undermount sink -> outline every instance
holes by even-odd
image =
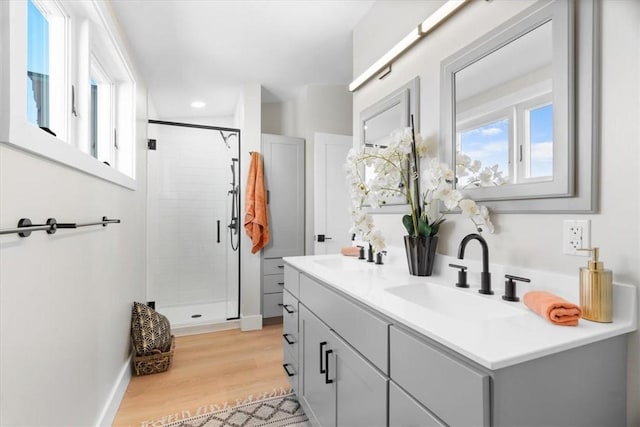
[[[414,284],[390,288],[385,291],[426,309],[445,316],[468,321],[485,321],[522,315],[523,311],[506,305],[510,303],[493,300],[487,297],[470,293],[454,288],[448,288],[440,285],[418,284]]]

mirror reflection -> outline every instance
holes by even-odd
[[[458,188],[465,189],[550,181],[554,179],[553,166],[554,157],[553,118],[553,65],[552,20],[543,24],[472,63],[454,74],[455,100],[455,160]]]
[[[419,78],[416,77],[362,111],[360,117],[360,143],[367,151],[367,147],[386,147],[389,143],[393,132],[410,126],[410,118],[413,114],[415,130],[419,132],[418,100],[419,96]],[[384,206],[375,209],[375,213],[404,213],[408,205],[406,198],[400,195],[395,197],[388,197]],[[375,173],[372,167],[368,167],[363,171],[365,182],[369,182]],[[400,180],[397,186],[402,186]]]
[[[367,119],[363,120],[363,133],[364,145],[371,148],[375,147],[384,148],[388,145],[392,132],[406,126],[406,119],[403,113],[406,113],[406,105],[403,105],[407,97],[406,94],[397,98],[397,102],[389,104],[386,109],[381,110],[376,114]],[[386,201],[387,205],[403,205],[408,202],[403,196],[391,196]],[[364,175],[366,184],[369,184],[375,174],[373,166],[365,166]],[[402,183],[400,181],[397,186],[402,187]]]

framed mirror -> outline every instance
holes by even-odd
[[[441,115],[442,157],[456,172],[456,187],[473,199],[482,202],[497,212],[595,212],[597,199],[597,146],[595,94],[597,26],[594,22],[596,2],[552,1],[544,0],[523,11],[475,42],[443,61],[441,81],[442,107]]]
[[[362,111],[360,116],[361,138],[360,144],[364,147],[384,146],[388,143],[391,133],[395,130],[410,126],[410,118],[413,114],[415,132],[419,132],[418,102],[419,98],[419,78],[416,77],[384,98]],[[400,196],[386,200],[386,206],[371,208],[371,212],[380,213],[401,213],[407,211],[407,200]],[[365,180],[373,173],[371,169],[366,168],[364,172]]]

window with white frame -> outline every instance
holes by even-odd
[[[483,108],[476,108],[474,114],[464,116],[456,125],[457,134],[456,165],[459,188],[489,187],[512,183],[540,182],[553,180],[553,109],[550,92],[491,111],[478,112]]]
[[[90,88],[89,117],[90,122],[89,153],[95,158],[112,166],[117,167],[116,162],[114,138],[115,134],[114,109],[114,85],[109,77],[100,64],[96,57],[92,55],[90,67],[90,80],[89,84]]]
[[[76,1],[70,0],[27,0],[0,3],[0,13],[8,12],[11,24],[8,28],[8,37],[0,39],[1,50],[9,51],[8,79],[0,82],[2,92],[8,94],[6,104],[11,112],[24,112],[20,114],[10,114],[6,123],[0,121],[1,143],[12,145],[132,189],[136,188],[135,169],[136,84],[113,17],[105,3],[97,0]]]
[[[68,121],[64,114],[67,104],[66,94],[64,89],[67,85],[67,65],[68,59],[66,42],[67,28],[67,17],[63,7],[56,1],[48,1],[28,0],[26,4],[27,10],[27,75],[26,118],[28,122],[41,128],[63,140],[67,141],[67,125]]]

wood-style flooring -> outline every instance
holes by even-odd
[[[184,411],[189,411],[194,416],[198,408],[226,402],[232,404],[249,396],[281,389],[289,389],[288,381],[283,369],[282,323],[265,326],[262,330],[244,332],[232,330],[180,337],[176,337],[176,346],[172,365],[168,372],[132,378],[114,421],[114,426],[140,426],[173,414],[180,414]]]

